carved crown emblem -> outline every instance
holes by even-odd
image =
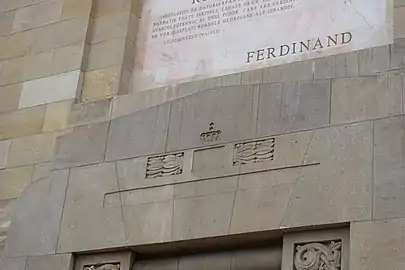
[[[201,133],[200,138],[200,139],[203,144],[206,143],[219,140],[219,139],[221,132],[222,131],[215,128],[215,125],[212,121],[209,125],[209,131]]]

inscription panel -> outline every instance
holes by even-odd
[[[179,0],[173,1],[145,0],[138,39],[137,58],[134,83],[138,89],[144,90],[167,85],[265,67],[341,53],[393,43],[392,0],[325,0],[321,1],[311,0]]]

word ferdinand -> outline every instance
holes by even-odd
[[[246,63],[261,61],[276,58],[302,53],[304,52],[320,50],[324,48],[346,44],[351,43],[353,35],[349,32],[343,32],[345,33],[336,34],[333,36],[328,36],[324,38],[320,38],[304,41],[295,42],[289,45],[285,44],[281,45],[277,47],[269,47],[247,52],[247,58]]]

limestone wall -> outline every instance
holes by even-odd
[[[0,255],[8,257],[3,269],[70,269],[72,260],[71,252],[100,250],[266,231],[288,231],[296,228],[337,224],[350,224],[350,269],[404,269],[404,241],[405,214],[403,189],[405,178],[405,1],[396,0],[394,12],[395,42],[390,45],[349,53],[198,81],[142,92],[130,87],[136,29],[139,16],[139,3],[128,0],[2,0],[0,8]],[[260,144],[267,140],[274,140],[274,155],[263,162],[248,164],[239,161],[234,150],[248,143]],[[148,163],[154,158],[162,159],[175,155],[182,173],[155,178],[147,178]],[[221,133],[217,140],[203,144],[199,135],[208,131],[211,121]],[[6,254],[2,253],[13,209],[15,209]]]

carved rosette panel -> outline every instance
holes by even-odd
[[[244,143],[240,143],[235,145],[233,164],[236,165],[246,164],[266,161],[270,161],[274,160],[275,138],[271,138],[269,139]]]
[[[119,263],[117,264],[106,264],[96,265],[86,266],[82,269],[85,270],[120,270],[120,265]]]
[[[300,245],[296,245],[295,250],[294,260],[294,264],[295,270],[341,270],[341,251],[342,243],[339,239],[339,241],[332,241],[320,243],[309,243]]]
[[[168,176],[173,175],[177,175],[182,173],[182,166],[184,153],[178,153],[176,154],[172,154],[154,157],[149,157],[147,161],[146,178],[152,178]]]

